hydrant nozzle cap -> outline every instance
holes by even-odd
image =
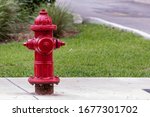
[[[28,46],[27,45],[26,41],[25,43],[23,43],[24,46]]]
[[[64,46],[66,44],[63,42],[61,42],[61,46]]]

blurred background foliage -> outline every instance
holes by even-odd
[[[45,9],[47,10],[49,15],[52,17],[53,23],[57,25],[57,31],[54,32],[54,36],[57,37],[62,37],[66,35],[69,31],[73,31],[74,29],[73,20],[73,16],[68,11],[67,7],[65,6],[63,6],[55,5],[56,0],[0,0],[0,42],[8,42],[13,40],[14,41],[18,41],[28,38],[33,34],[30,33],[29,26],[31,24],[33,24],[35,17],[37,17],[38,14],[40,10],[44,8]]]

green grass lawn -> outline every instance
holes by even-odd
[[[120,76],[121,77],[150,77],[150,40],[144,40],[142,37],[136,36],[134,34],[121,31],[103,26],[97,25],[87,24],[78,26],[80,33],[74,37],[62,39],[66,42],[66,46],[54,51],[55,70],[55,74],[62,77],[86,77],[84,76],[93,77],[101,77],[105,76],[116,77]],[[0,77],[13,76],[31,76],[33,73],[33,59],[34,53],[26,48],[27,47],[22,46],[22,42],[14,42],[6,44],[0,44]]]

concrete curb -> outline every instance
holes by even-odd
[[[142,3],[146,4],[150,4],[150,1],[148,0],[134,0],[134,2]]]
[[[150,34],[146,33],[147,32],[140,31],[140,30],[128,27],[118,24],[107,21],[96,17],[86,17],[85,19],[84,17],[84,22],[91,23],[100,24],[105,25],[111,27],[117,28],[117,29],[129,32],[131,32],[137,35],[144,37],[146,39],[150,40]]]

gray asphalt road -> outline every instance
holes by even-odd
[[[62,4],[64,4],[69,7],[69,9],[73,12],[78,13],[83,17],[97,17],[111,22],[116,23],[129,27],[133,28],[138,29],[145,32],[150,33],[150,4],[143,4],[135,2],[132,0],[93,0],[57,0],[58,4],[64,5]]]

